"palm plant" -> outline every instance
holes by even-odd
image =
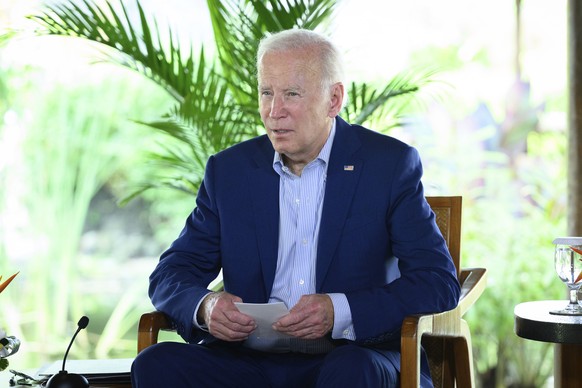
[[[168,39],[163,40],[154,18],[148,18],[141,4],[136,0],[139,18],[137,23],[122,1],[114,4],[110,0],[97,4],[87,0],[67,0],[61,4],[49,5],[41,14],[30,16],[42,26],[41,34],[72,36],[99,43],[105,50],[109,60],[145,75],[165,89],[175,102],[173,108],[154,122],[143,123],[169,136],[159,150],[151,152],[149,160],[157,164],[157,176],[151,178],[125,200],[154,187],[166,186],[194,194],[199,187],[207,158],[218,151],[260,133],[261,125],[258,115],[258,96],[255,75],[255,52],[258,42],[265,33],[292,28],[317,29],[327,24],[337,7],[338,0],[289,0],[285,1],[229,0],[206,0],[211,17],[218,56],[210,58],[202,47],[199,53],[183,49],[178,37],[170,30]],[[398,124],[403,107],[429,79],[431,74],[399,75],[385,84],[377,87],[362,83],[352,83],[347,90],[351,96],[343,115],[351,122],[363,124],[381,120],[384,130]]]

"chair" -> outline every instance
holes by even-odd
[[[438,226],[445,239],[457,270],[457,274],[461,287],[461,296],[457,307],[446,312],[434,314],[408,316],[403,322],[401,333],[401,388],[415,388],[419,386],[420,367],[420,354],[421,344],[425,349],[428,357],[431,374],[435,388],[442,387],[457,387],[462,388],[475,386],[470,329],[462,317],[471,305],[480,297],[486,286],[486,268],[461,268],[460,261],[462,196],[455,197],[426,197],[435,214]]]
[[[401,337],[401,388],[419,387],[420,359],[421,343],[426,350],[435,387],[454,387],[456,382],[458,388],[474,387],[474,378],[471,339],[469,328],[462,316],[484,291],[486,280],[486,270],[482,268],[473,268],[461,269],[460,262],[461,227],[462,199],[459,195],[451,197],[427,197],[428,202],[435,213],[438,226],[446,241],[456,267],[461,287],[461,298],[457,307],[449,311],[435,314],[409,316],[403,321]],[[157,343],[160,330],[172,330],[171,322],[163,313],[155,311],[141,315],[138,330],[138,352],[153,344]]]

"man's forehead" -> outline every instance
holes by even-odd
[[[298,85],[304,82],[308,82],[314,78],[320,75],[319,67],[311,60],[297,58],[293,59],[280,57],[276,59],[264,61],[258,69],[258,78],[259,84],[282,83],[290,85],[288,86]]]
[[[308,72],[296,72],[292,73],[276,72],[273,73],[269,72],[259,73],[258,82],[259,89],[294,90],[302,90],[309,89],[310,85],[314,84],[315,78],[315,74],[308,74]]]
[[[314,52],[307,50],[283,50],[281,51],[273,51],[265,53],[261,59],[259,65],[259,72],[261,69],[282,68],[290,68],[294,67],[314,71],[321,67],[319,56]]]
[[[305,85],[302,85],[298,83],[279,83],[261,82],[261,80],[259,80],[258,86],[260,90],[264,90],[268,89],[288,91],[300,91],[305,89]]]

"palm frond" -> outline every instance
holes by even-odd
[[[375,86],[365,83],[351,83],[348,89],[349,98],[348,103],[344,108],[344,114],[350,122],[361,125],[370,123],[381,118],[384,121],[383,126],[385,130],[400,125],[400,120],[402,112],[406,109],[413,100],[420,98],[420,90],[433,81],[434,71],[426,71],[424,72],[403,72],[390,79],[386,85],[382,86]]]
[[[292,0],[284,1],[270,0],[266,2],[255,0],[250,0],[250,2],[263,21],[266,31],[273,32],[293,28],[297,28],[314,29],[320,26],[322,22],[328,19],[334,11],[337,2],[328,0]]]
[[[256,135],[259,124],[255,106],[241,105],[231,93],[231,83],[216,71],[212,69],[205,71],[204,60],[202,55],[199,60],[199,71],[193,80],[192,92],[184,100],[172,113],[180,117],[188,125],[201,130],[201,134],[211,140],[219,147],[231,145],[249,136]]]
[[[258,95],[255,77],[255,54],[260,37],[263,33],[259,25],[255,24],[256,16],[252,14],[252,7],[232,0],[221,1],[217,0],[207,0],[208,6],[213,28],[216,45],[224,75],[235,82],[232,83],[232,92],[236,99],[243,104],[258,105]]]
[[[9,31],[4,31],[1,33],[0,34],[0,46],[4,45],[7,42],[15,35],[16,35],[16,32],[12,30],[7,30]]]
[[[39,16],[33,16],[45,29],[45,34],[80,37],[100,44],[111,49],[108,56],[111,61],[139,72],[161,85],[177,100],[178,104],[160,120],[149,123],[140,122],[166,135],[172,140],[172,147],[160,147],[159,151],[149,156],[172,178],[160,180],[173,187],[177,181],[181,190],[195,190],[201,179],[203,168],[209,155],[251,136],[256,135],[258,122],[256,111],[252,106],[252,114],[248,116],[249,107],[239,104],[232,94],[231,81],[217,70],[214,62],[209,62],[202,47],[196,58],[191,51],[185,53],[170,29],[165,47],[157,23],[147,19],[141,5],[136,1],[139,22],[135,22],[122,2],[118,12],[109,0],[100,7],[83,0],[82,7],[72,2],[51,6]],[[147,184],[147,188],[159,185]],[[137,190],[142,192],[144,187]]]
[[[195,71],[194,64],[191,60],[191,52],[183,52],[174,33],[170,30],[168,34],[168,48],[161,37],[157,24],[153,23],[155,28],[151,28],[141,4],[136,0],[139,17],[139,23],[134,22],[124,4],[120,2],[121,12],[117,12],[114,6],[108,0],[101,7],[87,0],[83,0],[79,5],[75,2],[47,5],[46,10],[37,15],[29,16],[45,28],[39,32],[42,34],[57,35],[83,38],[100,44],[114,50],[106,52],[111,61],[142,73],[165,88],[176,100],[181,101],[191,90],[191,78]]]
[[[159,188],[172,188],[195,196],[202,179],[207,158],[211,153],[216,152],[213,146],[204,140],[205,136],[198,136],[196,131],[180,122],[168,119],[163,121],[145,122],[140,123],[155,129],[159,132],[167,135],[163,142],[158,142],[159,150],[147,152],[144,156],[149,166],[150,176],[120,201],[122,205],[149,190]]]
[[[333,13],[337,0],[295,0],[279,1],[271,0],[267,2],[254,0],[207,0],[211,18],[217,47],[221,64],[226,75],[231,79],[240,80],[239,84],[233,92],[241,103],[258,105],[255,75],[256,68],[255,56],[259,41],[268,32],[275,32],[297,27],[310,29],[314,29]]]

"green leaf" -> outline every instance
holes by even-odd
[[[2,371],[6,369],[9,365],[9,361],[8,360],[4,358],[0,358],[0,371]]]

